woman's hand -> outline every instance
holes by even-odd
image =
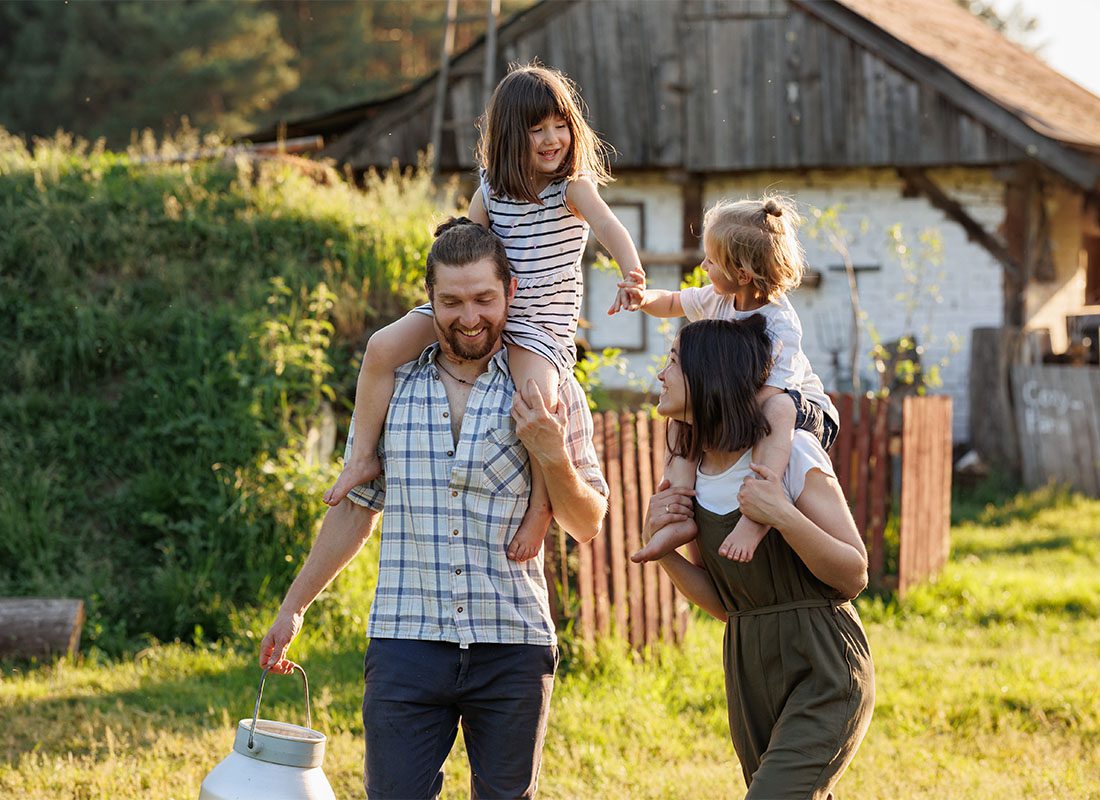
[[[738,494],[738,500],[742,513],[755,521],[772,527],[781,528],[789,512],[793,507],[789,500],[779,479],[771,469],[763,465],[752,463],[751,468],[757,476],[748,476],[743,482]]]
[[[683,487],[672,487],[667,479],[663,479],[656,488],[656,492],[651,498],[641,533],[643,544],[647,544],[656,532],[668,526],[686,524],[694,528],[692,498],[695,493],[694,489]]]

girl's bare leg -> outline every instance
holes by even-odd
[[[642,562],[659,559],[673,551],[678,547],[695,539],[698,531],[693,520],[686,520],[663,528],[655,533],[644,547],[630,556],[633,562]],[[679,456],[670,455],[666,462],[664,478],[674,487],[694,488],[698,463]],[[676,436],[675,426],[682,424],[672,419],[669,423],[670,429],[670,438],[675,440]]]
[[[531,458],[531,493],[527,511],[507,550],[508,558],[518,562],[526,561],[536,556],[541,548],[552,519],[552,510],[545,478],[536,460]],[[508,344],[509,367],[517,391],[522,391],[528,380],[534,380],[550,410],[556,409],[558,401],[558,373],[556,367],[539,355],[515,345]]]
[[[753,462],[768,467],[781,478],[786,471],[790,456],[792,439],[796,420],[796,411],[790,395],[783,393],[771,397],[763,403],[762,409],[771,429],[770,433],[753,448]],[[742,515],[732,531],[719,546],[719,555],[734,561],[746,563],[751,561],[757,547],[769,530],[768,526]],[[745,480],[752,480],[752,475]]]
[[[337,480],[323,496],[324,502],[332,507],[338,505],[352,489],[379,476],[381,467],[377,454],[379,440],[394,389],[394,371],[401,365],[419,357],[423,350],[437,338],[431,316],[417,312],[412,312],[370,336],[357,382],[350,456]]]

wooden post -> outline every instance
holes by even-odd
[[[431,125],[431,138],[432,170],[434,175],[438,175],[441,161],[442,133],[448,85],[451,56],[454,48],[455,32],[457,21],[457,0],[447,0],[446,17],[439,72],[437,77]]]
[[[636,432],[638,456],[639,512],[639,531],[646,513],[653,488],[652,465],[650,447],[649,420],[644,412],[636,412],[633,416],[633,427]],[[642,566],[644,593],[644,615],[645,645],[652,645],[658,640],[659,626],[658,572],[664,572],[655,562],[649,561]]]
[[[620,417],[624,519],[627,554],[635,553],[641,547],[638,493],[637,462],[634,422],[634,414],[624,411]],[[629,627],[630,644],[639,649],[644,643],[644,632],[642,572],[641,565],[632,561],[627,561],[627,576],[630,612]]]
[[[666,642],[672,642],[674,638],[673,618],[674,606],[673,585],[666,571],[658,567],[658,586],[660,625],[661,638]],[[654,485],[663,477],[665,462],[666,424],[663,418],[658,417],[651,420],[651,442],[652,470],[654,477]]]
[[[22,658],[42,658],[57,654],[73,656],[78,650],[85,614],[83,600],[69,598],[0,598],[0,656]]]
[[[1016,361],[1022,342],[1020,328],[1007,326],[998,328],[976,328],[971,331],[969,386],[969,405],[972,410],[969,419],[971,445],[986,464],[997,465],[1006,470],[1011,478],[1018,479],[1021,473],[1019,436],[1017,431],[1011,388],[1011,370]]]
[[[607,460],[605,474],[610,489],[608,542],[610,551],[612,597],[615,624],[619,635],[628,636],[628,610],[623,498],[620,434],[618,422],[613,412],[604,412],[605,451]]]
[[[857,438],[855,444],[856,455],[855,462],[855,468],[857,479],[855,490],[855,499],[854,516],[857,527],[861,532],[867,532],[869,485],[870,473],[869,469],[871,429],[871,399],[863,395],[859,400],[859,425],[855,433]]]
[[[875,400],[873,418],[867,422],[871,425],[870,438],[871,463],[870,468],[870,509],[867,528],[863,535],[870,551],[869,578],[872,586],[882,586],[885,567],[885,549],[884,536],[891,465],[889,454],[889,420],[890,402],[887,397]]]
[[[610,603],[608,577],[608,547],[610,539],[609,520],[605,518],[601,534],[592,541],[596,628],[598,635],[607,636],[610,630]],[[593,414],[594,429],[593,439],[598,459],[606,475],[603,414]]]
[[[496,78],[497,21],[500,11],[500,0],[488,0],[485,39],[485,59],[483,79],[483,108],[487,106],[495,85]]]

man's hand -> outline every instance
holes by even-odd
[[[518,386],[514,396],[511,414],[516,423],[516,433],[531,457],[541,462],[567,457],[565,446],[565,437],[567,426],[567,416],[564,409],[564,404],[560,400],[554,413],[547,408],[545,401],[535,381],[530,379],[521,390]]]
[[[294,669],[294,663],[286,659],[288,648],[301,630],[303,619],[302,614],[292,614],[280,612],[272,626],[262,641],[260,648],[260,667],[279,674],[290,674]]]

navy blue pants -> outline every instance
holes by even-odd
[[[471,798],[530,798],[535,794],[558,654],[555,645],[475,644],[464,650],[454,643],[390,639],[372,639],[365,655],[363,717],[366,745],[364,786],[369,800],[415,800],[438,797],[443,785],[442,766],[454,743],[460,723],[471,768]]]

